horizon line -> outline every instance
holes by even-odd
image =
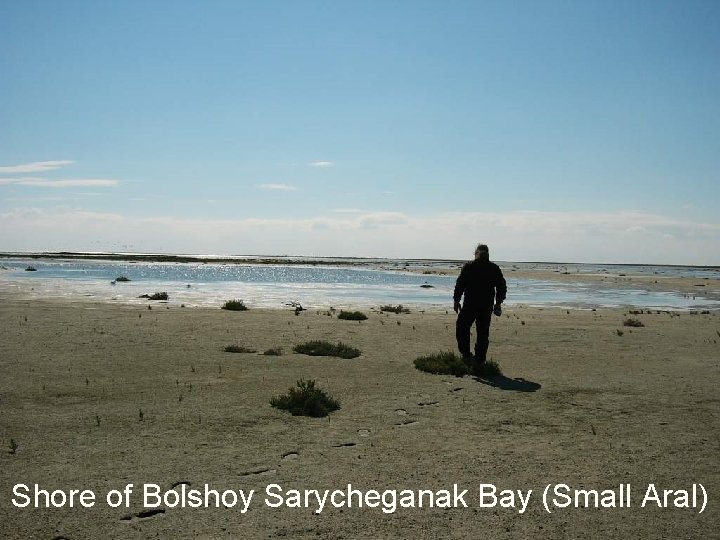
[[[399,261],[464,263],[472,259],[428,258],[405,258],[333,255],[329,256],[274,254],[209,254],[146,252],[88,251],[9,251],[0,253],[0,258],[26,257],[37,258],[61,258],[90,259],[94,258],[116,260],[129,260],[136,258],[150,261],[154,258],[159,258],[187,262],[180,259],[191,259],[201,262],[242,262],[243,258],[250,261],[281,259],[327,260],[372,261],[382,260],[389,261]],[[720,265],[690,264],[636,263],[635,262],[619,263],[577,261],[514,261],[496,260],[495,263],[516,264],[580,265],[607,266],[670,267],[683,268],[702,268],[720,270]]]

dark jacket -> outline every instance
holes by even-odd
[[[505,300],[507,292],[506,282],[501,270],[494,262],[475,260],[464,265],[457,279],[454,291],[454,301],[459,302],[464,293],[464,306],[483,307],[492,307],[494,303],[500,304]]]

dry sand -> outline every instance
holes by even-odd
[[[0,536],[4,538],[381,538],[543,538],[718,537],[720,490],[720,314],[642,314],[643,328],[623,328],[623,310],[576,311],[511,308],[493,321],[490,355],[500,363],[506,378],[490,381],[422,373],[412,366],[416,356],[454,348],[454,313],[377,314],[358,324],[313,311],[245,311],[129,306],[58,302],[32,302],[9,297],[0,307],[0,441]],[[466,509],[401,509],[387,515],[378,508],[326,508],[319,516],[310,508],[269,508],[263,503],[265,486],[274,483],[288,489],[391,489],[468,489]],[[247,514],[236,508],[167,508],[164,513],[142,519],[142,498],[136,490],[129,508],[109,508],[103,497],[108,490],[154,482],[165,489],[182,480],[194,488],[257,490]],[[548,483],[565,483],[574,488],[617,490],[619,483],[632,484],[632,508],[567,508],[545,513],[540,493]],[[294,417],[269,405],[269,397],[284,392],[300,378],[311,378],[341,401],[342,408],[325,419]],[[13,484],[38,484],[47,489],[92,489],[100,499],[92,509],[17,509],[11,504]],[[700,482],[710,495],[707,509],[639,507],[648,483],[679,491]],[[477,490],[480,483],[493,483],[500,489],[533,490],[526,513],[510,508],[479,508]],[[350,360],[292,354],[293,345],[309,339],[341,340],[362,349],[362,357]],[[234,342],[259,350],[282,346],[283,356],[224,353],[223,347]],[[15,454],[9,452],[10,438],[18,443]]]

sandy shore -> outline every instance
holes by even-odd
[[[623,328],[623,310],[582,311],[511,309],[493,323],[490,355],[499,362],[506,376],[492,381],[425,374],[413,368],[416,356],[454,348],[454,315],[441,313],[372,314],[363,323],[343,321],[320,312],[265,311],[227,312],[219,309],[155,308],[86,303],[32,302],[9,297],[0,306],[0,441],[0,536],[4,538],[378,538],[659,537],[714,537],[720,520],[720,397],[720,314],[641,314],[645,328]],[[400,508],[388,515],[379,508],[308,508],[271,508],[264,504],[266,486],[277,483],[284,489],[345,489],[348,483],[361,490],[467,489],[466,508]],[[180,481],[188,488],[257,491],[247,514],[236,508],[165,508],[165,512],[142,518],[141,485],[154,482],[166,490]],[[544,512],[541,493],[546,485],[558,482],[574,488],[609,490],[629,482],[632,490],[631,508],[567,508]],[[269,406],[269,397],[284,392],[300,378],[312,379],[341,401],[342,408],[325,419],[295,417]],[[94,508],[50,509],[15,508],[11,503],[13,484],[37,484],[46,489],[92,489],[99,497]],[[700,482],[709,494],[707,509],[640,507],[649,482],[661,489],[690,490]],[[309,339],[341,340],[362,350],[362,356],[352,360],[310,357],[292,353],[293,345]],[[492,482],[498,489],[533,490],[526,510],[479,507],[478,485]],[[131,483],[136,487],[128,508],[109,508],[103,494]],[[224,353],[223,346],[236,343],[261,351],[282,346],[283,356]],[[18,444],[15,453],[8,451],[11,437]]]

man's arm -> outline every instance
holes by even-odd
[[[506,281],[499,267],[497,267],[497,273],[495,286],[496,288],[496,293],[494,313],[498,316],[500,316],[502,312],[500,307],[502,303],[506,298],[507,290],[507,286]]]
[[[454,310],[457,314],[460,309],[460,301],[464,292],[466,287],[467,277],[467,264],[463,266],[463,267],[456,281],[453,298],[454,302]]]

